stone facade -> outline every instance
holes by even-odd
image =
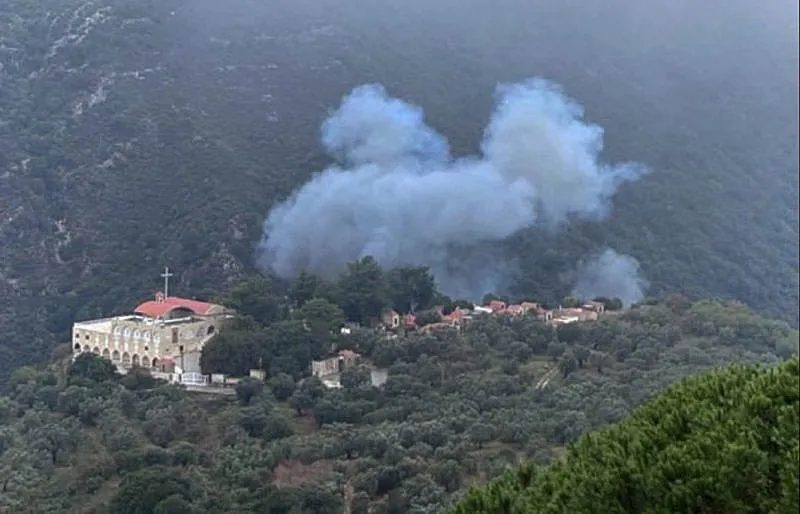
[[[336,356],[326,359],[318,361],[312,361],[312,375],[320,378],[335,375],[358,364],[360,355],[350,350],[341,350]]]
[[[165,304],[157,315],[135,314],[102,319],[77,322],[73,325],[72,344],[74,353],[92,352],[109,359],[123,371],[138,366],[160,372],[199,372],[199,356],[203,347],[234,314],[221,306],[177,298],[162,299]]]

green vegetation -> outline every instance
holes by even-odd
[[[622,422],[604,430],[586,435],[568,449],[564,458],[541,470],[529,464],[484,488],[472,490],[451,514],[572,513],[667,513],[686,512],[774,514],[797,513],[800,507],[800,360],[796,356],[776,367],[766,368],[737,366],[685,380],[632,414]]]
[[[798,276],[796,35],[780,29],[794,17],[759,9],[759,16],[738,16],[747,24],[748,54],[729,52],[723,43],[668,36],[671,52],[635,51],[614,15],[591,17],[565,3],[512,1],[499,8],[491,1],[473,2],[470,9],[387,4],[364,0],[329,2],[330,10],[303,1],[240,2],[157,0],[3,0],[0,4],[0,318],[0,387],[17,366],[44,362],[53,347],[67,340],[72,321],[127,312],[159,287],[158,273],[166,264],[176,271],[175,292],[188,297],[223,288],[229,281],[253,275],[253,249],[270,208],[328,162],[317,153],[320,120],[354,84],[379,81],[397,95],[422,102],[433,124],[451,139],[455,156],[474,153],[496,83],[540,74],[559,81],[607,131],[610,160],[635,159],[651,165],[655,172],[620,192],[608,224],[577,224],[563,232],[525,231],[502,246],[521,266],[512,294],[553,302],[569,293],[576,261],[605,243],[638,259],[657,297],[677,290],[693,299],[718,296],[734,298],[797,325]],[[700,10],[695,15],[725,27],[738,9]],[[648,10],[667,20],[677,11],[662,0]],[[490,26],[512,22],[514,30]],[[455,53],[450,42],[466,45]]]
[[[201,512],[340,513],[441,513],[461,498],[465,489],[498,477],[527,460],[543,465],[563,455],[564,448],[583,434],[615,422],[680,379],[723,364],[749,362],[772,365],[797,352],[797,333],[785,323],[762,318],[740,304],[717,301],[690,302],[680,296],[604,315],[599,321],[565,325],[556,329],[530,316],[478,315],[464,329],[392,335],[368,328],[353,328],[348,335],[337,330],[345,320],[359,319],[369,326],[385,307],[449,302],[435,291],[405,285],[427,283],[425,269],[382,271],[370,258],[351,265],[350,272],[333,285],[306,274],[295,282],[285,296],[261,280],[236,284],[224,300],[233,302],[246,315],[204,348],[203,367],[242,376],[253,366],[267,369],[267,380],[243,379],[230,396],[210,396],[157,382],[141,369],[120,378],[102,358],[83,354],[72,363],[62,360],[40,369],[21,367],[11,376],[9,396],[0,399],[0,506],[20,513]],[[329,389],[317,378],[309,377],[309,360],[347,348],[360,353],[364,361],[340,374],[341,389]],[[677,392],[669,394],[626,422],[636,424],[660,405],[674,405]],[[619,454],[608,448],[609,471],[599,484],[614,488],[613,467]],[[388,372],[388,380],[380,388],[370,384],[373,366]],[[565,471],[549,471],[555,477],[582,484]],[[517,487],[507,477],[499,490]],[[481,505],[479,493],[471,493],[472,505]],[[687,406],[685,419],[699,407]],[[553,478],[551,489],[563,485]]]

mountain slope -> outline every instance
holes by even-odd
[[[655,172],[620,191],[609,223],[577,225],[559,234],[522,233],[505,246],[520,263],[517,292],[553,301],[570,291],[575,262],[607,244],[640,260],[653,294],[679,290],[693,296],[732,296],[797,324],[798,286],[796,31],[786,5],[748,12],[747,2],[725,2],[701,11],[684,2],[655,2],[644,13],[619,0],[599,11],[571,2],[470,1],[466,10],[449,1],[383,6],[368,1],[271,1],[7,0],[0,7],[0,323],[0,383],[15,365],[33,362],[64,335],[73,319],[125,311],[153,292],[164,264],[178,271],[176,290],[188,295],[253,271],[253,251],[269,208],[327,163],[317,147],[319,123],[353,85],[378,81],[393,93],[424,105],[431,124],[449,136],[458,155],[475,151],[495,83],[540,75],[560,83],[587,108],[587,118],[605,127],[609,158],[640,160]]]

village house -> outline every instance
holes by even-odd
[[[505,310],[507,306],[505,302],[498,300],[492,300],[486,305],[491,311],[493,313],[498,313]]]
[[[394,309],[390,309],[385,311],[381,319],[383,325],[386,329],[390,330],[394,330],[400,327],[401,322],[401,318],[399,314]]]
[[[582,306],[584,310],[590,310],[596,312],[600,314],[604,313],[605,306],[602,302],[592,301]]]
[[[93,353],[111,360],[122,374],[134,367],[147,368],[156,375],[189,385],[201,385],[207,382],[200,369],[200,356],[203,346],[214,337],[222,327],[234,317],[234,312],[221,305],[173,296],[158,291],[153,300],[143,302],[134,309],[132,314],[100,319],[75,322],[72,331],[72,344],[74,356],[84,353]],[[170,276],[167,269],[165,276]]]
[[[352,350],[343,349],[339,351],[335,356],[319,361],[312,361],[311,367],[312,369],[312,375],[321,378],[340,373],[345,370],[353,367],[357,365],[360,359],[360,355]]]
[[[580,308],[560,308],[553,312],[553,316],[550,322],[553,324],[563,324],[581,321],[592,321],[597,320],[599,316],[597,311]]]
[[[402,321],[402,326],[406,333],[416,330],[418,328],[416,320],[416,316],[412,314],[407,314],[402,316],[401,323]]]

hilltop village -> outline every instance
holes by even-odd
[[[534,302],[522,302],[518,304],[510,304],[501,300],[489,300],[483,305],[471,305],[455,308],[447,314],[443,305],[436,306],[430,311],[433,315],[427,317],[427,323],[413,314],[401,314],[393,309],[386,310],[381,317],[380,323],[375,328],[384,333],[386,337],[392,339],[415,332],[428,333],[444,330],[453,330],[460,332],[478,316],[532,316],[548,325],[553,326],[585,321],[596,321],[605,310],[605,304],[598,301],[592,301],[576,307],[561,307],[549,310]],[[312,375],[319,377],[328,388],[340,388],[339,375],[342,371],[352,368],[361,363],[360,355],[347,348],[327,359],[312,362]],[[371,369],[371,377],[373,385],[380,385],[386,380],[386,374]],[[354,328],[362,327],[347,326],[341,328],[341,333],[348,336]]]
[[[184,386],[191,390],[224,391],[237,384],[241,377],[205,369],[202,362],[203,350],[228,326],[233,325],[238,316],[236,310],[223,305],[175,296],[159,291],[154,298],[137,305],[131,314],[107,318],[75,322],[72,333],[73,358],[83,353],[92,353],[111,360],[123,375],[133,369],[144,370],[154,377]],[[423,311],[401,313],[392,308],[385,309],[380,316],[365,325],[344,320],[338,324],[335,320],[328,330],[338,330],[339,345],[331,345],[329,355],[308,361],[306,372],[320,379],[328,388],[341,388],[339,380],[342,371],[362,365],[370,368],[372,385],[379,386],[386,382],[387,372],[368,365],[355,350],[347,348],[347,337],[355,330],[369,330],[390,339],[417,333],[428,334],[445,330],[462,331],[479,316],[532,316],[550,326],[596,320],[605,312],[607,302],[595,301],[581,303],[575,298],[565,298],[566,305],[550,310],[535,302],[512,303],[489,296],[481,306],[462,301],[448,309],[443,305],[436,305]],[[296,316],[298,312],[306,332],[313,332],[312,322],[297,309],[290,309]],[[255,367],[249,370],[249,376],[261,380],[267,378],[266,370]],[[166,280],[164,291],[169,291]],[[164,276],[171,276],[167,269]]]

